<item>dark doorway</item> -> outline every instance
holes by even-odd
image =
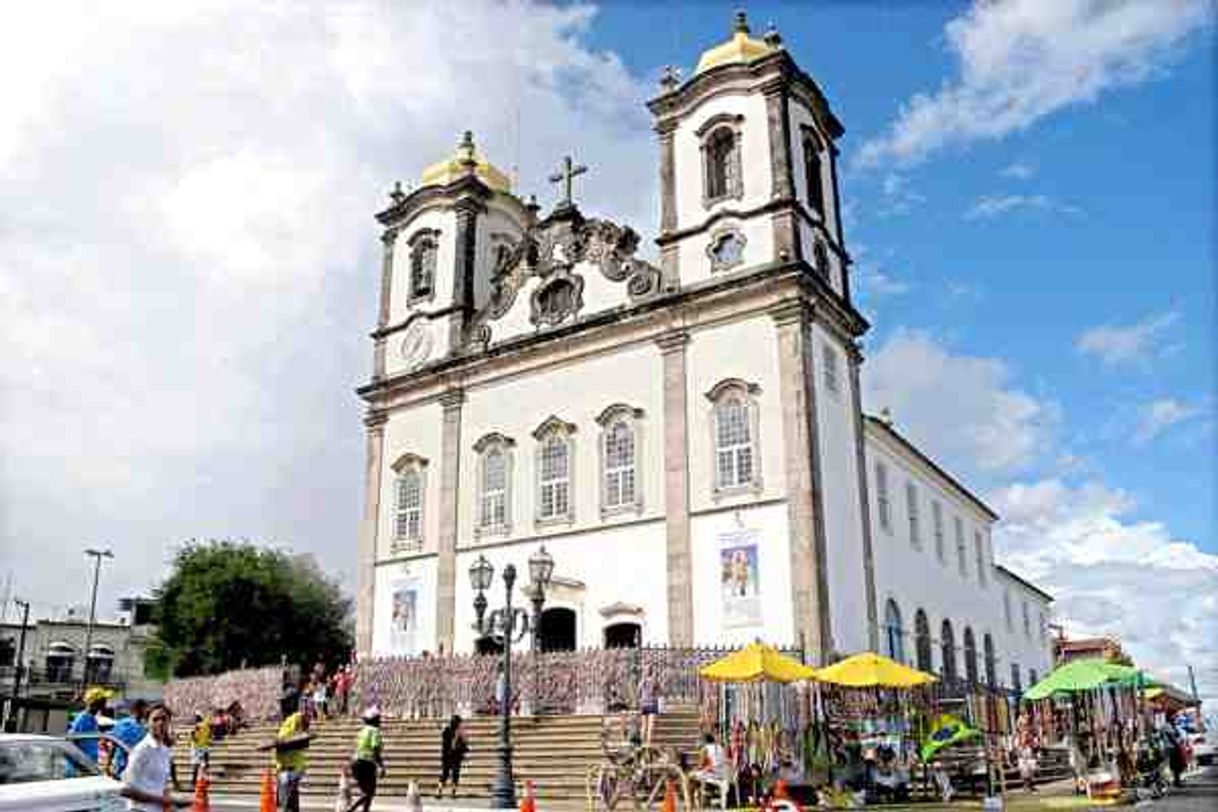
[[[563,608],[551,608],[542,611],[539,634],[539,644],[542,651],[572,651],[576,649],[576,614],[574,610]]]
[[[627,648],[637,648],[641,641],[641,627],[638,623],[626,622],[620,622],[604,627],[604,647],[608,649]]]
[[[503,653],[503,644],[501,638],[487,635],[477,639],[475,643],[475,652],[479,655],[499,655]]]

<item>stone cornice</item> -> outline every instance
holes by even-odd
[[[440,396],[439,401],[444,410],[448,411],[460,409],[466,398],[464,390],[460,388],[452,388],[447,390]]]
[[[656,338],[655,342],[664,353],[680,351],[689,343],[690,339],[688,332],[681,330],[673,330],[662,335]]]
[[[420,187],[389,207],[375,214],[376,220],[386,227],[399,227],[421,209],[434,206],[455,207],[459,205],[485,207],[485,202],[499,194],[516,201],[515,197],[505,193],[497,193],[472,174],[445,186],[428,186]],[[517,199],[517,205],[523,206]]]
[[[762,91],[779,83],[788,83],[792,94],[810,109],[820,125],[832,140],[844,134],[844,127],[832,112],[827,100],[814,80],[798,66],[784,49],[748,63],[728,63],[697,74],[678,88],[657,97],[648,102],[648,108],[657,118],[657,129],[665,124],[668,119],[681,117],[706,100],[725,93]]]

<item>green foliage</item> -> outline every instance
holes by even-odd
[[[345,657],[351,646],[349,623],[350,603],[336,583],[319,570],[313,559],[246,544],[215,542],[189,544],[176,555],[172,574],[156,592],[155,614],[162,652],[152,655],[152,665],[162,656],[176,676],[216,674],[245,665],[251,667],[287,662],[310,666],[319,659],[332,664]]]

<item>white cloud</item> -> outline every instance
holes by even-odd
[[[863,367],[864,404],[871,413],[886,407],[893,411],[896,428],[961,476],[990,477],[1024,468],[1044,452],[1054,434],[1058,420],[1057,407],[1013,386],[1008,365],[997,359],[953,354],[927,333],[900,329],[881,345]]]
[[[1003,168],[999,173],[1000,177],[1022,180],[1026,180],[1031,178],[1036,174],[1037,170],[1036,166],[1030,163],[1021,161],[1016,161]]]
[[[919,204],[925,202],[926,197],[912,188],[906,176],[895,172],[890,172],[885,175],[882,184],[882,192],[884,201],[879,210],[881,216],[899,215],[906,214]]]
[[[946,44],[958,64],[956,75],[931,93],[917,93],[906,103],[886,133],[863,144],[857,158],[862,165],[914,163],[943,148],[979,140],[996,139],[1027,128],[1056,111],[1094,100],[1113,88],[1138,84],[1160,73],[1178,53],[1189,34],[1213,22],[1211,0],[1010,0],[1004,3],[975,0],[968,10],[945,25]]]
[[[1211,709],[1218,700],[1218,654],[1211,642],[1218,638],[1218,558],[1188,541],[1173,538],[1163,523],[1126,519],[1135,506],[1129,495],[1092,481],[1075,487],[1055,478],[1009,485],[990,494],[988,499],[1003,518],[996,533],[996,546],[1005,561],[1056,596],[1055,614],[1073,636],[1116,634],[1139,665],[1187,689],[1187,664],[1193,664],[1199,674],[1199,691]]]
[[[1081,209],[1074,205],[1061,202],[1042,194],[1029,195],[1015,194],[984,196],[977,199],[965,213],[965,219],[987,219],[1021,209],[1063,213],[1073,215],[1079,215],[1083,213]]]
[[[623,220],[645,234],[654,230],[655,194],[654,146],[642,89],[614,55],[591,50],[585,43],[591,8],[508,3],[394,5],[381,2],[254,4],[215,0],[187,4],[23,4],[0,26],[0,97],[5,98],[5,126],[0,128],[0,358],[0,415],[19,430],[0,434],[0,567],[13,568],[16,594],[43,602],[42,612],[75,599],[89,582],[81,547],[109,543],[118,557],[102,576],[102,610],[116,594],[148,589],[177,542],[192,537],[250,537],[316,553],[334,573],[350,573],[360,507],[362,432],[354,386],[366,379],[378,288],[378,232],[371,217],[394,179],[413,180],[425,165],[451,152],[462,129],[472,128],[481,150],[502,168],[519,167],[520,191],[552,199],[545,176],[573,144],[591,169],[580,188],[583,211]]]
[[[1138,424],[1132,436],[1133,443],[1141,445],[1150,442],[1171,427],[1202,415],[1203,411],[1200,407],[1183,403],[1173,398],[1162,398],[1143,405],[1139,411]]]
[[[1180,315],[1175,310],[1153,314],[1131,325],[1104,325],[1088,329],[1079,336],[1075,345],[1077,352],[1098,357],[1107,365],[1146,365],[1155,353],[1162,332],[1178,321]]]

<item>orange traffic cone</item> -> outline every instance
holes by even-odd
[[[277,812],[276,786],[274,774],[272,769],[268,768],[264,773],[261,788],[259,804],[259,812]]]
[[[536,812],[536,807],[534,787],[532,780],[525,782],[525,793],[520,805],[520,812]]]
[[[677,799],[675,783],[675,779],[669,778],[666,782],[665,792],[661,810],[661,812],[677,812]]]
[[[209,791],[210,781],[208,777],[206,767],[201,767],[195,785],[194,800],[191,808],[192,812],[210,812]]]

